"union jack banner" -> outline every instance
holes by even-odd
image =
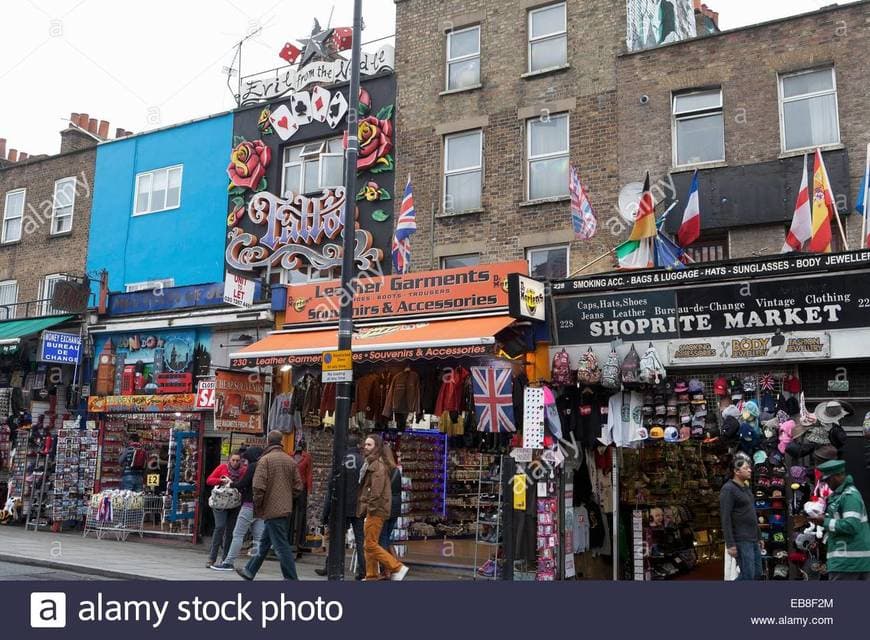
[[[571,211],[572,225],[576,238],[583,240],[591,239],[595,235],[597,228],[597,220],[585,189],[581,183],[576,169],[573,165],[570,169],[569,190],[571,198]]]
[[[405,189],[392,242],[392,252],[394,271],[404,274],[409,272],[411,254],[410,237],[416,230],[416,217],[411,180],[409,175]]]
[[[512,376],[510,368],[472,367],[471,371],[474,401],[478,425],[478,431],[495,433],[516,432],[512,399]]]

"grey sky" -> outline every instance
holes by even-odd
[[[259,4],[237,0],[151,0],[146,4],[103,0],[17,0],[13,17],[0,21],[0,85],[4,102],[0,112],[0,137],[7,138],[9,147],[32,154],[57,152],[60,140],[58,134],[70,112],[83,112],[129,130],[142,131],[226,110],[234,106],[223,69],[231,64],[234,44],[250,31],[262,26],[262,31],[244,46],[242,65],[243,75],[283,65],[277,54],[285,42],[308,35],[315,17],[326,23],[332,4],[291,0],[262,0]],[[822,0],[708,0],[707,5],[720,12],[723,29],[817,9],[829,3]],[[393,34],[395,11],[394,0],[364,0],[365,42]],[[336,0],[332,26],[351,26],[352,0]]]

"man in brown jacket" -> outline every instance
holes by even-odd
[[[392,580],[403,580],[409,569],[379,545],[379,538],[385,521],[390,517],[391,507],[391,493],[390,472],[383,458],[383,441],[379,436],[373,434],[366,438],[364,446],[365,461],[360,472],[360,486],[357,504],[357,516],[364,519],[364,534],[365,538],[364,549],[366,565],[366,580],[380,580],[379,563],[385,568]]]
[[[265,520],[265,530],[256,556],[250,559],[245,567],[236,571],[246,580],[253,580],[260,568],[269,551],[273,546],[279,560],[283,577],[288,580],[298,580],[295,564],[293,550],[289,543],[289,519],[293,510],[294,497],[302,491],[303,483],[295,461],[282,448],[283,433],[274,429],[267,436],[267,447],[258,462],[252,483],[254,510],[255,517]]]

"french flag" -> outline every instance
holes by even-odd
[[[700,237],[700,219],[699,188],[698,181],[699,175],[697,170],[695,170],[692,180],[687,203],[684,213],[682,222],[677,234],[678,243],[683,247],[687,247]]]

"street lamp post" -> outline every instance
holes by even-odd
[[[341,289],[338,340],[338,350],[350,350],[352,343],[354,290],[352,284],[355,266],[355,203],[358,148],[358,126],[360,74],[362,0],[354,0],[354,9],[347,124],[347,147],[345,151],[343,256],[341,274]],[[333,490],[330,495],[329,544],[327,571],[329,580],[343,580],[345,559],[344,551],[347,496],[344,491],[345,485],[344,476],[349,470],[345,468],[345,460],[348,425],[349,424],[352,381],[336,383],[336,416],[332,468]],[[360,539],[356,544],[363,544]]]

